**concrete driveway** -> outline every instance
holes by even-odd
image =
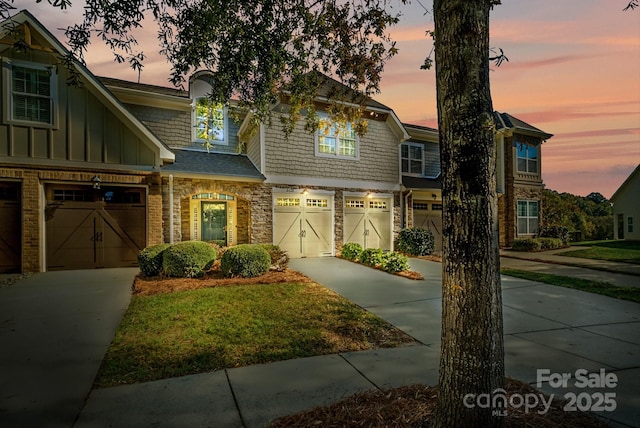
[[[85,403],[104,355],[130,301],[131,287],[137,268],[50,272],[35,274],[12,285],[0,287],[0,427],[71,427]]]

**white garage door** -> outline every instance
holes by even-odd
[[[273,242],[288,253],[291,258],[329,256],[333,255],[333,194],[308,194],[274,193],[274,213]]]
[[[436,203],[430,203],[426,201],[413,201],[413,226],[429,230],[433,233],[434,239],[434,250],[438,251],[442,251],[442,205],[440,202]]]
[[[392,251],[392,219],[393,197],[380,197],[354,196],[345,196],[344,215],[344,243],[351,242],[357,243],[366,248],[380,248],[386,251]]]

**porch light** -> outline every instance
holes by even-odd
[[[304,189],[302,193],[304,195],[308,195],[309,193],[308,189]]]
[[[434,193],[431,195],[434,201],[435,200],[437,199],[437,195]]]
[[[101,181],[100,177],[98,175],[94,175],[91,180],[91,181],[93,185],[93,189],[99,190],[101,187],[100,185]]]

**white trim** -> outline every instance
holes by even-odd
[[[187,111],[191,111],[191,102],[190,98],[173,95],[162,94],[150,91],[144,91],[139,89],[127,88],[105,83],[105,87],[110,91],[123,103],[146,106],[150,105],[149,101],[151,100],[154,107],[169,109],[174,110]]]
[[[272,187],[272,195],[277,194],[275,193],[282,194],[287,194],[291,195],[300,194],[304,194],[305,190],[309,193],[306,194],[330,195],[335,195],[335,190],[315,189],[307,189],[303,187],[301,188],[284,188]]]
[[[303,182],[306,186],[321,187],[350,188],[370,189],[373,191],[383,191],[392,192],[401,190],[400,184],[395,182],[382,182],[376,181],[340,179],[336,178],[307,177],[301,176],[288,176],[266,175],[265,183],[300,186]]]

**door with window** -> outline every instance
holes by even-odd
[[[288,194],[274,194],[274,210],[273,243],[286,251],[291,258],[333,256],[333,202],[334,198],[332,194]]]
[[[344,208],[344,243],[351,242],[358,243],[364,248],[380,248],[386,251],[392,251],[392,219],[393,197],[359,197],[346,196]]]
[[[204,241],[226,241],[227,217],[227,206],[225,202],[202,201],[201,206],[202,219],[201,223],[202,239]]]

